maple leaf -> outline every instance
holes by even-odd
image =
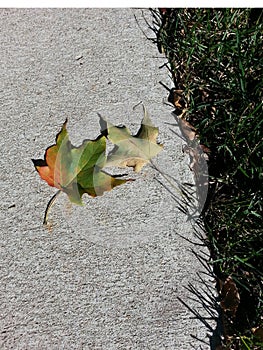
[[[139,130],[136,135],[133,136],[128,128],[124,126],[115,126],[105,120],[100,116],[101,133],[105,136],[115,145],[113,150],[109,154],[105,166],[133,167],[135,172],[139,172],[146,163],[147,163],[163,149],[163,145],[157,143],[158,132],[158,128],[154,126],[145,110],[144,109],[145,114]]]
[[[36,169],[42,179],[46,181],[49,185],[57,188],[67,194],[71,202],[82,206],[82,195],[86,193],[93,197],[102,195],[105,191],[109,191],[116,186],[121,185],[129,180],[119,179],[102,171],[102,168],[106,161],[106,138],[101,135],[96,140],[85,140],[79,147],[75,147],[71,144],[66,127],[67,119],[62,127],[61,131],[56,135],[56,143],[45,150],[44,160],[40,159],[32,159]]]

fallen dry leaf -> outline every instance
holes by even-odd
[[[234,317],[238,308],[240,301],[240,297],[237,286],[236,285],[231,276],[229,276],[223,283],[221,280],[222,286],[220,293],[222,299],[220,303],[221,309],[225,312],[227,311]]]
[[[168,98],[168,102],[172,103],[176,108],[183,110],[185,108],[186,104],[185,100],[183,96],[183,90],[179,90],[172,88],[170,91],[169,97]]]
[[[178,125],[183,135],[187,140],[192,141],[196,139],[197,138],[196,129],[187,121],[183,118],[181,117],[177,117]]]
[[[255,337],[261,341],[262,343],[263,341],[263,328],[261,327],[255,327],[257,328],[252,328],[252,332],[255,336]]]

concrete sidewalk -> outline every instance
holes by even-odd
[[[164,149],[155,160],[157,166],[180,182],[193,181],[188,165],[188,156],[182,153],[183,140],[175,134],[180,130],[168,124],[176,123],[168,108],[161,102],[166,93],[158,81],[171,85],[167,71],[158,68],[165,62],[154,45],[145,38],[135,22],[134,13],[147,33],[147,27],[141,16],[141,10],[121,9],[0,9],[1,31],[0,35],[1,55],[0,95],[1,101],[0,121],[1,139],[0,178],[2,198],[0,209],[1,227],[0,282],[0,349],[117,349],[151,350],[172,349],[210,349],[207,327],[180,302],[178,297],[203,316],[208,315],[187,287],[191,283],[196,290],[206,287],[198,281],[198,273],[206,270],[190,250],[209,252],[184,239],[197,241],[192,225],[177,207],[177,203],[161,182],[165,182],[162,176],[150,166],[146,166],[134,181],[118,187],[101,197],[92,198],[84,195],[85,207],[70,205],[65,194],[61,194],[50,213],[50,229],[43,227],[42,222],[47,202],[56,191],[39,178],[30,158],[42,158],[47,147],[54,143],[56,136],[67,116],[69,134],[73,144],[78,145],[86,138],[95,139],[100,130],[97,112],[115,124],[124,124],[135,133],[143,116],[142,107],[132,108],[142,100],[153,122],[160,130],[159,141],[164,144]],[[176,194],[175,188],[166,182],[172,192]],[[208,286],[214,286],[206,276]]]

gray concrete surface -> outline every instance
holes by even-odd
[[[193,180],[188,167],[188,156],[181,152],[183,140],[170,130],[180,132],[177,128],[166,123],[175,123],[170,109],[161,102],[166,93],[159,83],[159,79],[169,86],[171,82],[165,69],[159,69],[164,61],[153,44],[145,39],[134,18],[134,13],[148,32],[139,10],[127,9],[0,9],[1,31],[0,37],[1,53],[0,100],[1,138],[0,179],[2,198],[0,208],[1,225],[0,251],[0,349],[159,349],[210,349],[207,328],[179,301],[178,297],[203,316],[207,314],[198,301],[186,288],[190,282],[196,290],[204,287],[196,275],[205,269],[190,251],[201,249],[180,236],[197,241],[192,225],[180,211],[170,193],[159,182],[165,179],[151,167],[146,166],[136,180],[94,199],[85,196],[85,207],[70,205],[65,195],[61,195],[50,212],[50,229],[42,226],[43,215],[48,201],[55,191],[40,179],[33,166],[30,158],[43,158],[45,148],[52,144],[66,117],[69,117],[68,128],[73,145],[79,145],[84,138],[95,138],[99,132],[98,112],[113,123],[126,125],[136,132],[143,115],[141,106],[134,111],[132,107],[142,100],[154,122],[160,129],[159,141],[166,145],[155,161],[158,166],[181,182]],[[177,193],[171,184],[166,183],[172,192]],[[214,287],[207,276],[208,285]]]

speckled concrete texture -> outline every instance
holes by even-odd
[[[1,22],[0,43],[1,48],[0,111],[1,148],[0,169],[1,200],[0,211],[1,224],[0,241],[0,349],[99,349],[107,350],[134,349],[149,350],[174,349],[210,349],[208,329],[178,298],[205,317],[207,313],[193,294],[186,288],[190,282],[195,290],[205,288],[197,276],[206,270],[191,251],[208,253],[205,248],[192,244],[190,240],[197,242],[192,224],[179,209],[175,200],[167,188],[180,200],[175,186],[148,164],[133,182],[120,186],[100,197],[92,198],[84,195],[84,207],[71,205],[64,194],[59,197],[50,212],[50,225],[48,229],[41,224],[48,200],[56,191],[39,178],[30,158],[42,158],[47,147],[52,144],[66,117],[68,117],[68,130],[73,144],[78,145],[86,138],[95,139],[100,130],[97,112],[115,124],[125,124],[135,133],[143,116],[141,105],[133,109],[142,100],[153,122],[160,129],[159,140],[165,147],[154,161],[163,172],[174,177],[179,182],[192,182],[192,176],[188,166],[188,156],[182,153],[183,142],[170,110],[162,101],[166,94],[159,81],[171,86],[168,70],[159,68],[165,61],[153,44],[145,38],[134,19],[135,14],[143,28],[148,32],[140,10],[130,9],[0,9]],[[208,286],[213,287],[210,277],[204,277]]]

